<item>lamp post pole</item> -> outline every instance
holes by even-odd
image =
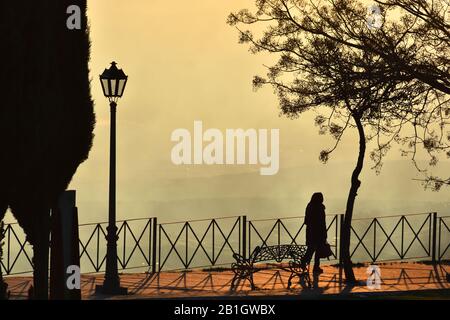
[[[107,246],[106,267],[105,278],[103,287],[104,291],[113,291],[109,293],[115,293],[116,289],[120,288],[120,280],[118,275],[117,256],[117,243],[118,237],[117,237],[116,214],[116,110],[117,104],[113,100],[110,104],[110,116],[111,120],[110,125],[110,152],[109,185],[109,218],[107,230]]]
[[[103,294],[108,294],[115,295],[113,294],[123,295],[127,294],[127,288],[120,287],[120,279],[118,274],[117,255],[117,243],[118,237],[117,237],[116,214],[116,111],[117,103],[111,100],[110,105],[110,114],[111,118],[110,129],[110,157],[109,180],[109,211],[107,233],[107,245],[106,266],[104,283],[102,287],[97,287],[97,291]]]
[[[118,238],[117,234],[116,217],[116,112],[117,104],[113,97],[121,97],[125,84],[122,87],[122,92],[117,92],[118,88],[117,83],[115,86],[116,90],[115,94],[111,89],[110,86],[112,79],[114,80],[118,70],[113,61],[111,69],[105,71],[101,77],[101,80],[108,80],[107,84],[102,84],[105,95],[110,98],[110,156],[109,179],[109,209],[107,233],[106,239],[107,241],[107,245],[106,266],[104,284],[95,288],[97,293],[113,295],[127,295],[127,288],[120,287],[120,280],[118,272],[117,243]],[[120,72],[118,77],[126,77],[125,75],[121,76]]]

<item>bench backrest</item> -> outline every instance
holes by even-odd
[[[249,258],[255,263],[256,262],[270,261],[274,260],[279,263],[286,259],[297,258],[302,258],[306,252],[307,248],[305,245],[290,244],[292,245],[280,245],[256,247]]]

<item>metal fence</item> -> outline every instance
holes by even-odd
[[[3,244],[3,258],[0,262],[0,266],[2,270],[3,274],[9,275],[12,274],[19,274],[30,273],[32,270],[32,261],[33,253],[22,229],[16,222],[12,224],[5,224]]]
[[[243,217],[236,216],[236,217],[223,218],[159,224],[159,231],[157,247],[158,249],[158,271],[165,269],[183,269],[225,265],[232,263],[234,253],[241,253],[242,241],[242,233]]]
[[[142,219],[137,219],[121,220],[117,222],[118,229],[117,234],[119,238],[117,245],[118,255],[118,265],[121,270],[131,269],[147,269],[156,263],[154,242],[156,244],[156,227],[157,223],[156,218],[146,218]],[[106,261],[106,251],[107,247],[106,234],[107,222],[91,224],[83,224],[79,225],[80,262],[84,273],[97,272],[104,270]]]
[[[354,261],[363,262],[390,261],[410,259],[417,259],[430,258],[436,261],[436,236],[439,231],[436,225],[437,217],[437,213],[427,213],[425,214],[418,214],[395,216],[389,216],[366,219],[355,219],[352,223],[352,231],[351,254]]]
[[[450,230],[450,216],[447,216],[443,217],[439,217],[439,222],[438,229],[439,227],[438,246],[438,261],[442,260],[447,257],[450,256],[450,236],[449,238]]]
[[[248,221],[248,242],[247,251],[248,257],[256,246],[266,246],[286,244],[305,244],[306,240],[306,227],[303,216],[297,217],[289,217],[274,219],[264,219]],[[333,253],[332,260],[338,258],[338,247],[340,215],[331,215],[326,217],[328,237],[328,241],[332,249]]]
[[[118,221],[118,269],[125,270],[156,272],[160,271],[229,266],[233,261],[233,253],[249,256],[256,246],[267,246],[281,244],[304,244],[306,232],[303,216],[272,219],[258,219],[250,220],[245,216],[230,217],[159,224],[156,218],[134,219]],[[375,262],[411,259],[427,259],[438,261],[450,258],[450,216],[438,217],[436,213],[426,213],[411,215],[389,216],[373,218],[354,219],[351,231],[351,254],[353,262]],[[100,272],[105,269],[106,257],[106,222],[79,225],[80,262],[83,273]],[[18,224],[5,225],[4,253],[1,267],[5,275],[32,273],[32,250]],[[338,262],[340,258],[339,245],[343,215],[328,215],[327,219],[328,240],[334,253],[330,260]]]

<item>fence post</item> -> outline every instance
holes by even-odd
[[[342,233],[344,222],[344,214],[340,214],[339,217],[339,244],[338,242],[339,250],[339,274],[339,285],[342,285],[343,277],[343,269],[342,250]]]
[[[152,220],[152,263],[152,272],[153,274],[156,273],[156,260],[157,242],[157,219],[155,216]]]
[[[435,263],[436,263],[436,249],[437,231],[437,214],[438,213],[434,212],[432,214],[432,262]]]
[[[339,244],[338,242],[339,250],[339,264],[341,268],[342,266],[342,240],[341,242],[342,235],[343,231],[342,233],[344,222],[344,214],[339,214]]]
[[[247,216],[245,215],[243,216],[242,217],[242,247],[243,253],[242,255],[245,260],[247,257],[246,251],[247,237]]]

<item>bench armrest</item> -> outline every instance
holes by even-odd
[[[244,258],[243,256],[237,253],[235,253],[234,252],[233,257],[236,261],[237,264],[244,264],[248,263],[249,260]]]

